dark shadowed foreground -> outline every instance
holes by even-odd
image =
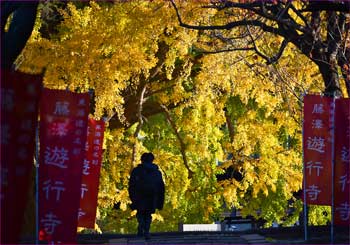
[[[80,234],[78,237],[78,243],[81,244],[330,244],[330,227],[328,226],[309,227],[309,240],[304,242],[304,230],[300,227],[276,228],[263,229],[240,232],[175,232],[153,233],[151,239],[146,241],[146,240],[133,234]],[[349,227],[336,227],[335,229],[334,244],[350,244],[350,234]],[[29,239],[22,243],[34,243],[35,241]]]

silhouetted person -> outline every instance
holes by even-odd
[[[162,175],[157,165],[153,163],[154,157],[153,153],[144,153],[141,157],[141,163],[135,168],[132,171],[129,182],[129,195],[132,202],[130,207],[134,210],[138,210],[136,215],[138,223],[138,236],[143,236],[147,239],[150,239],[149,231],[152,220],[151,214],[157,209],[161,210],[163,208],[165,188],[163,180]]]

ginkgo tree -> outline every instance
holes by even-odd
[[[155,214],[151,230],[158,231],[178,230],[178,223],[209,223],[222,219],[221,214],[234,207],[239,209],[243,215],[252,215],[266,221],[266,226],[276,221],[283,225],[293,224],[297,219],[300,209],[300,203],[292,194],[300,189],[302,176],[300,115],[301,111],[301,94],[306,91],[322,92],[321,75],[313,63],[298,53],[294,46],[287,45],[278,65],[268,66],[251,50],[209,53],[202,50],[203,43],[211,41],[200,33],[180,27],[174,10],[168,1],[139,1],[108,3],[93,2],[81,4],[75,2],[66,4],[57,11],[62,19],[50,35],[42,32],[45,21],[40,18],[40,11],[31,37],[15,63],[21,71],[31,73],[43,72],[45,87],[82,92],[93,91],[92,117],[105,119],[107,124],[100,181],[97,224],[101,231],[128,233],[136,230],[135,212],[129,209],[130,200],[127,191],[130,172],[139,162],[140,155],[146,151],[152,151],[163,174],[166,185],[166,195],[164,209]],[[218,181],[218,176],[223,174],[231,167],[243,177],[239,180],[230,177]],[[275,39],[266,39],[260,44],[267,49]],[[285,213],[292,208],[296,209],[291,215]],[[209,15],[201,21],[207,21]]]
[[[305,56],[318,68],[318,72],[322,75],[323,86],[322,93],[327,96],[343,96],[348,97],[350,93],[350,71],[349,67],[350,57],[350,21],[350,6],[348,1],[323,1],[322,3],[313,1],[243,1],[239,0],[225,1],[204,1],[187,2],[171,0],[180,25],[185,28],[199,31],[203,38],[200,49],[207,53],[233,52],[239,50],[245,50],[248,55],[252,50],[255,57],[259,57],[268,65],[280,63],[281,58],[287,56],[289,46],[293,45],[296,51]],[[250,64],[250,68],[261,64],[261,61],[258,60]],[[292,54],[291,58],[294,62],[296,57]]]
[[[319,3],[312,1],[285,1],[281,0],[270,1],[242,0],[222,1],[208,1],[204,0],[187,3],[180,1],[171,0],[180,25],[189,29],[199,30],[203,32],[213,47],[211,50],[217,52],[226,52],[239,49],[252,50],[268,64],[276,63],[283,54],[288,44],[292,44],[299,52],[309,58],[318,68],[324,82],[324,94],[342,96],[341,81],[346,88],[348,96],[350,92],[350,71],[349,67],[350,53],[349,37],[350,27],[350,5],[348,1],[326,1]],[[270,45],[265,46],[260,44],[270,39]]]

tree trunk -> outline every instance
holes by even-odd
[[[325,87],[324,91],[324,95],[333,97],[334,96],[342,96],[342,93],[340,89],[339,78],[338,72],[335,69],[337,68],[332,68],[330,64],[326,64],[324,63],[318,65],[319,69],[320,72],[323,78]]]
[[[1,3],[1,51],[2,49],[1,58],[1,66],[4,68],[10,68],[13,64],[18,56],[22,51],[25,46],[27,41],[31,35],[34,25],[36,17],[38,2],[29,2],[5,1]],[[13,13],[12,21],[7,32],[5,32],[5,27],[7,20],[11,13]]]

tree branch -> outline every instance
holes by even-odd
[[[227,49],[223,49],[212,51],[210,51],[202,49],[197,48],[197,51],[203,54],[215,54],[227,52],[240,51],[244,51],[255,50],[254,48],[248,47],[246,48],[237,48]]]
[[[291,1],[286,2],[286,6],[277,12],[277,7],[278,5],[267,2],[259,1],[255,1],[251,3],[240,3],[224,1],[226,2],[220,6],[213,6],[211,7],[220,10],[228,8],[236,8],[254,12],[256,14],[265,18],[276,22],[279,24],[285,25],[296,29],[300,31],[305,32],[307,29],[293,20],[287,13],[289,8],[290,8],[296,11],[295,7],[293,6]],[[274,9],[275,14],[269,14],[267,9]],[[301,17],[305,22],[305,16],[304,18],[299,11],[298,16]],[[286,15],[289,18],[281,18]],[[206,7],[209,8],[209,6]],[[281,1],[280,4],[281,6]]]
[[[294,13],[297,14],[298,17],[302,20],[303,20],[304,23],[307,28],[311,28],[310,27],[308,20],[304,17],[306,16],[302,15],[300,11],[296,9],[294,5],[291,3],[291,6],[290,6]]]
[[[230,22],[226,24],[222,25],[212,25],[208,26],[198,25],[192,25],[184,23],[182,20],[177,7],[173,0],[171,0],[171,2],[174,8],[175,9],[179,24],[182,27],[195,30],[230,30],[236,27],[247,26],[252,26],[259,27],[265,31],[272,33],[281,35],[283,36],[279,29],[269,26],[262,22],[258,20],[245,20]]]
[[[135,141],[133,145],[132,156],[132,162],[131,167],[133,167],[135,163],[136,159],[137,147],[137,143],[138,135],[142,127],[143,123],[142,113],[144,100],[144,95],[146,90],[146,86],[144,85],[142,88],[139,99],[138,105],[138,109],[137,113],[138,117],[138,124],[136,129],[134,133],[134,137]]]
[[[341,69],[341,73],[345,83],[348,96],[350,96],[350,32],[345,30],[350,30],[350,23],[348,26],[346,22],[350,22],[350,14],[341,13],[339,16],[339,21],[338,28],[341,33],[345,33],[346,34],[342,37],[344,41],[340,51],[338,54],[338,64]]]
[[[279,30],[282,26],[284,30],[289,29],[293,29],[305,33],[309,30],[303,26],[299,24],[289,15],[287,10],[292,6],[288,2],[286,7],[282,8],[282,9],[277,7],[281,4],[277,4],[279,5],[274,4],[270,6],[266,6],[269,3],[261,2],[261,6],[260,10],[251,10],[253,11],[258,15],[275,22],[279,25]],[[268,13],[268,9],[273,13],[273,14]],[[285,35],[280,35],[283,36]]]
[[[234,127],[230,117],[226,108],[224,108],[224,113],[226,121],[227,126],[228,128],[230,140],[231,143],[233,143],[234,139]]]
[[[350,12],[350,3],[348,0],[346,1],[310,1],[310,4],[304,9],[300,11],[302,12],[329,11],[333,11],[346,12],[346,13]]]
[[[247,10],[251,10],[255,7],[259,7],[260,5],[260,1],[255,1],[251,3],[244,3],[238,2],[224,1],[224,3],[216,6],[215,5],[211,5],[203,6],[203,8],[214,8],[220,10],[222,10],[228,8],[238,8]]]
[[[249,28],[249,26],[247,26],[248,32],[253,44],[253,48],[256,53],[264,59],[266,60],[268,65],[271,64],[276,63],[278,60],[282,55],[284,50],[288,44],[289,41],[286,39],[283,40],[278,52],[278,53],[271,57],[269,57],[261,52],[259,50],[257,47],[254,39]]]
[[[182,155],[183,161],[185,166],[188,171],[188,178],[191,179],[193,175],[193,171],[189,168],[188,161],[186,155],[186,148],[185,144],[182,139],[178,131],[175,123],[172,119],[170,114],[166,106],[164,105],[160,105],[164,112],[167,119],[167,120],[173,129],[176,136],[180,144],[180,150]]]

